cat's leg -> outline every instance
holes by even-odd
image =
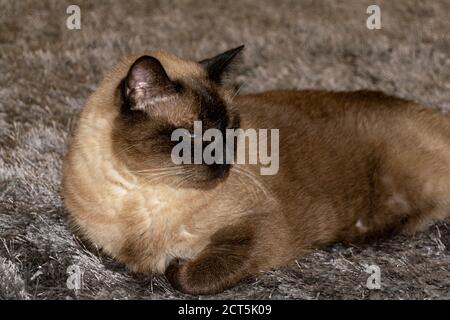
[[[445,219],[450,216],[450,204],[448,208],[439,208],[439,207],[426,211],[422,211],[421,213],[411,217],[404,225],[402,231],[405,234],[410,235],[414,235],[415,233],[424,231],[436,222]]]
[[[396,158],[385,161],[377,161],[377,165],[373,167],[366,185],[370,186],[365,193],[365,204],[361,210],[355,211],[353,218],[350,222],[349,227],[342,230],[339,238],[345,242],[363,241],[378,238],[397,233],[413,234],[424,230],[435,222],[450,216],[450,166],[433,154],[422,154],[413,150],[399,152]],[[408,159],[415,159],[409,162]]]
[[[410,148],[412,151],[401,152],[404,156],[402,163],[404,168],[409,170],[409,175],[415,177],[414,181],[408,184],[409,190],[410,198],[415,200],[417,211],[409,217],[404,226],[402,232],[409,234],[413,234],[424,230],[436,222],[450,217],[450,118],[446,116],[436,114],[432,117],[420,119],[425,123],[417,127],[421,130],[421,134],[415,143],[422,147],[416,149]],[[415,160],[407,162],[407,158]]]
[[[178,259],[171,262],[165,272],[166,277],[175,289],[192,295],[213,294],[218,293],[237,284],[242,279],[276,267],[281,266],[296,258],[306,251],[297,249],[293,242],[293,238],[288,224],[281,212],[274,211],[269,213],[249,214],[245,218],[241,218],[239,223],[222,228],[211,236],[209,243],[193,260],[184,261]]]
[[[437,221],[445,219],[450,216],[450,159],[439,159],[440,154],[424,155],[420,154],[408,156],[415,162],[402,161],[396,168],[391,164],[391,172],[385,172],[375,186],[381,190],[378,195],[372,202],[373,211],[366,229],[381,230],[388,230],[392,226],[394,231],[399,231],[406,234],[412,234],[423,231]]]
[[[255,239],[254,230],[250,224],[242,224],[242,225],[227,227],[219,231],[212,236],[210,243],[194,260],[186,261],[175,259],[170,263],[165,272],[166,277],[174,288],[184,293],[193,295],[210,294],[215,294],[235,285],[242,279],[251,274],[254,267],[254,261],[252,257],[252,253],[255,243]]]

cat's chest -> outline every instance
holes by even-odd
[[[121,166],[116,163],[112,156],[102,155],[98,156],[95,160],[91,159],[90,172],[88,172],[90,179],[89,183],[95,186],[98,202],[102,204],[105,208],[105,212],[113,216],[126,216],[134,213],[139,212],[150,218],[171,212],[170,217],[174,218],[185,211],[187,207],[180,204],[186,204],[192,198],[199,197],[193,190],[186,190],[174,188],[166,185],[152,185],[131,175]]]
[[[126,248],[131,248],[135,252],[139,252],[145,257],[153,257],[145,264],[154,269],[160,270],[166,266],[167,258],[172,252],[181,255],[190,254],[196,238],[193,226],[193,213],[199,213],[200,207],[205,205],[205,194],[200,194],[195,190],[184,190],[162,185],[147,185],[127,176],[115,167],[113,162],[105,158],[101,161],[101,156],[97,163],[91,161],[89,166],[83,166],[90,169],[81,175],[85,177],[83,186],[89,190],[85,197],[80,195],[79,201],[83,210],[75,213],[78,223],[92,241],[116,257],[120,257]],[[139,255],[132,258],[139,260]]]
[[[193,207],[198,202],[199,196],[196,191],[179,189],[164,185],[153,185],[143,184],[126,178],[110,168],[107,172],[103,190],[107,193],[107,197],[112,200],[109,204],[116,219],[125,223],[134,223],[135,228],[140,223],[144,224],[150,229],[162,230],[181,223],[186,220]]]

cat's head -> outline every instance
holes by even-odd
[[[230,164],[175,164],[172,157],[173,148],[180,141],[173,141],[172,134],[176,129],[187,129],[186,134],[193,135],[194,121],[201,121],[203,131],[213,128],[221,131],[225,139],[225,129],[237,129],[239,125],[239,115],[233,105],[234,90],[229,89],[222,85],[223,76],[229,70],[232,63],[244,46],[241,46],[200,62],[187,61],[158,54],[140,57],[132,64],[118,89],[120,111],[115,119],[112,136],[114,155],[133,173],[151,183],[161,183],[190,188],[210,188],[227,178],[230,168]],[[201,141],[200,148],[204,148],[209,144]],[[192,146],[192,158],[194,155],[194,141]]]

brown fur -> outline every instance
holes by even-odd
[[[246,96],[238,96],[209,80],[203,68],[197,63],[182,60],[166,53],[152,52],[152,56],[160,61],[170,79],[207,88],[224,100],[231,126],[236,125],[239,116],[241,128],[280,128],[280,171],[275,176],[260,176],[258,165],[236,165],[220,179],[211,178],[208,169],[195,168],[195,176],[181,181],[179,176],[165,176],[160,179],[153,179],[157,168],[171,165],[160,148],[159,133],[149,137],[150,142],[142,138],[148,133],[160,132],[154,126],[161,123],[187,127],[199,116],[197,102],[189,90],[178,99],[165,101],[150,107],[153,121],[126,119],[120,113],[119,85],[138,56],[125,59],[108,74],[88,101],[83,111],[64,165],[64,196],[66,205],[80,230],[86,237],[135,271],[146,272],[164,272],[174,287],[186,293],[197,294],[216,293],[234,285],[244,277],[285,264],[312,249],[338,241],[353,241],[379,237],[397,231],[413,233],[450,214],[450,118],[412,103],[376,92],[275,91]]]

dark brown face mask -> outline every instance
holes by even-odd
[[[151,56],[142,56],[133,63],[120,85],[121,111],[116,120],[113,131],[113,145],[120,157],[132,171],[143,172],[160,168],[175,169],[175,165],[171,160],[171,150],[177,142],[171,140],[171,135],[174,130],[182,128],[192,131],[194,121],[201,121],[203,130],[212,129],[220,130],[225,138],[225,129],[230,128],[235,129],[239,127],[239,116],[235,111],[231,111],[220,91],[222,77],[243,47],[242,46],[198,63],[205,71],[206,78],[187,78],[171,79],[159,60]],[[176,166],[186,169],[177,177],[173,177],[166,182],[170,183],[175,182],[189,173],[190,177],[184,185],[203,187],[209,186],[211,181],[217,182],[226,178],[231,166],[217,163],[211,164],[203,163],[199,165],[187,164]],[[209,142],[202,142],[202,148],[206,148]]]

